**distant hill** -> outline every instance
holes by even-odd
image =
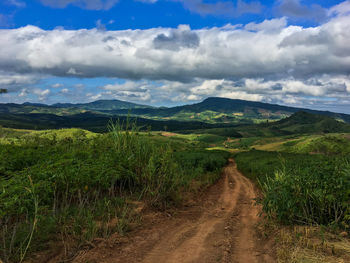
[[[170,123],[172,130],[178,130],[179,126],[182,130],[190,130],[189,126],[196,128],[204,126],[213,127],[225,127],[241,125],[248,125],[269,122],[268,126],[263,126],[273,135],[273,129],[286,133],[298,132],[302,129],[315,129],[315,127],[321,131],[342,129],[346,126],[334,120],[335,119],[350,123],[350,115],[325,111],[320,111],[290,107],[272,104],[234,99],[220,98],[210,97],[199,103],[168,108],[164,107],[159,108],[117,100],[100,100],[88,103],[74,104],[69,103],[49,105],[33,103],[16,104],[12,103],[0,104],[0,125],[11,127],[22,127],[54,128],[56,124],[59,127],[80,127],[88,129],[88,126],[98,130],[112,118],[124,117],[129,114],[133,117],[136,117],[144,123],[152,123],[153,128],[157,127],[168,126],[166,123]],[[306,113],[317,114],[317,118],[328,117],[315,124],[315,117],[307,117]],[[306,122],[305,123],[291,124],[297,120]],[[258,130],[252,131],[252,129],[249,133],[255,132],[256,134],[263,132]],[[292,115],[302,110],[304,113],[292,116]],[[178,125],[182,122],[182,128]],[[83,124],[84,121],[89,124]]]
[[[132,114],[147,117],[154,118],[154,117],[180,120],[184,120],[188,119],[209,122],[243,123],[249,120],[256,122],[260,120],[279,120],[287,117],[299,111],[328,116],[336,119],[340,119],[346,122],[350,123],[350,115],[339,113],[335,113],[327,111],[322,111],[307,109],[284,106],[273,104],[235,99],[231,99],[214,97],[210,97],[199,103],[187,105],[168,108],[146,108],[142,109],[138,108],[130,110]],[[126,114],[127,110],[115,110],[113,114]]]
[[[126,109],[147,108],[153,108],[150,106],[144,105],[118,100],[98,100],[93,102],[80,104],[63,103],[59,103],[52,105],[52,107],[61,108],[78,108],[87,110],[98,111],[103,110],[101,111],[116,110]]]
[[[0,104],[0,113],[25,114],[37,113],[50,114],[54,114],[60,116],[72,115],[74,114],[83,113],[87,111],[104,113],[107,114],[114,110],[126,110],[127,113],[130,109],[147,108],[153,108],[150,106],[144,105],[128,102],[117,100],[99,100],[94,102],[77,104],[65,103],[59,103],[51,105],[47,105],[38,103],[28,103],[28,102],[21,104],[8,103],[6,104]]]
[[[281,130],[288,131],[292,133],[325,133],[346,132],[350,132],[350,124],[339,121],[327,116],[315,114],[311,114],[311,113],[300,111],[285,119],[283,119],[275,123],[271,124],[271,127],[277,128]]]
[[[124,116],[109,116],[104,114],[88,112],[64,116],[60,116],[53,114],[44,114],[40,113],[30,114],[21,114],[1,113],[0,111],[0,127],[22,129],[41,130],[48,129],[71,128],[80,128],[95,132],[104,132],[108,131],[108,124],[112,121],[114,122],[118,120],[125,123],[128,117]],[[212,124],[195,121],[181,122],[173,120],[164,121],[160,121],[141,118],[135,118],[131,117],[128,121],[136,121],[141,130],[147,130],[149,126],[152,130],[163,131],[165,130],[170,131],[182,131],[187,130],[208,129],[222,127],[226,127],[229,125],[221,124]]]
[[[336,120],[332,118],[327,116],[300,111],[286,118],[276,122],[270,122],[253,125],[240,126],[234,129],[235,130],[245,137],[252,137],[257,136],[270,137],[287,135],[300,134],[313,134],[336,133],[350,133],[350,124]]]

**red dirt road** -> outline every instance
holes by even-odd
[[[141,229],[130,234],[128,238],[117,239],[101,244],[90,250],[81,252],[73,262],[78,263],[131,263],[135,262],[146,263],[203,263],[224,262],[247,263],[269,263],[275,262],[273,250],[269,241],[259,237],[256,227],[260,219],[258,215],[261,207],[254,205],[253,199],[257,197],[257,191],[253,183],[238,171],[232,159],[225,169],[223,176],[220,181],[210,188],[199,202],[178,212],[174,215],[167,217],[161,214],[145,219],[146,223]]]

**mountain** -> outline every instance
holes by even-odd
[[[0,125],[11,127],[22,127],[20,122],[27,123],[25,127],[32,127],[45,128],[54,127],[56,122],[58,127],[68,127],[72,125],[76,122],[81,126],[87,126],[83,123],[85,119],[90,126],[97,126],[92,122],[97,121],[98,129],[102,129],[100,125],[106,125],[111,118],[124,117],[130,114],[132,117],[136,117],[141,121],[147,125],[151,123],[154,127],[170,126],[164,123],[169,122],[178,121],[170,124],[173,130],[178,129],[179,123],[182,123],[183,129],[190,129],[186,126],[201,127],[205,124],[209,127],[231,127],[239,125],[247,125],[270,122],[274,123],[275,130],[282,131],[289,134],[289,131],[282,127],[284,122],[287,127],[291,125],[291,121],[299,118],[309,123],[303,123],[304,126],[311,125],[306,116],[292,115],[302,110],[304,113],[316,114],[322,117],[330,117],[322,121],[322,125],[316,126],[321,130],[333,130],[338,128],[342,128],[340,124],[334,125],[335,119],[350,123],[350,115],[325,111],[320,111],[290,107],[272,104],[233,99],[210,97],[199,103],[168,108],[164,107],[159,108],[117,100],[100,100],[88,103],[74,104],[69,103],[49,105],[32,103],[16,104],[12,103],[0,104]],[[292,126],[295,127],[302,124],[293,124]],[[284,119],[281,124],[277,121]],[[267,131],[274,131],[270,127]],[[91,115],[86,119],[88,113]],[[46,126],[45,121],[50,124]],[[58,117],[68,117],[62,119]],[[287,118],[293,116],[292,119]]]
[[[80,104],[62,103],[53,104],[52,107],[61,108],[77,108],[94,111],[108,111],[126,109],[149,108],[153,108],[150,106],[144,105],[118,100],[98,100],[93,102]]]
[[[99,100],[94,102],[77,104],[65,103],[59,103],[51,105],[42,104],[38,103],[30,103],[16,104],[12,103],[0,104],[0,113],[26,114],[37,113],[50,114],[54,114],[59,116],[63,116],[82,113],[86,112],[86,111],[107,113],[107,114],[114,110],[125,110],[127,113],[130,109],[147,108],[153,108],[150,106],[144,105],[128,102],[117,100]]]
[[[133,108],[130,112],[135,115],[152,118],[174,119],[183,121],[187,119],[209,122],[238,123],[247,123],[247,119],[253,122],[259,122],[259,120],[279,120],[287,117],[299,111],[309,112],[309,113],[328,116],[337,119],[350,123],[350,115],[339,113],[335,113],[327,111],[322,111],[284,106],[266,103],[224,98],[210,97],[199,103],[169,108],[146,108],[142,109],[138,108]],[[113,114],[125,114],[129,111],[123,110],[112,111]]]

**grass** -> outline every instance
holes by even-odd
[[[341,228],[349,229],[350,217],[349,193],[350,185],[350,168],[348,156],[331,156],[302,154],[282,153],[258,151],[251,151],[236,154],[236,161],[239,169],[244,173],[259,183],[265,197],[261,201],[264,211],[270,218],[274,218],[285,224],[303,224],[335,226]]]
[[[141,202],[154,209],[164,209],[181,203],[187,192],[194,194],[214,182],[219,177],[221,169],[226,163],[229,153],[222,151],[206,151],[198,144],[182,138],[168,138],[154,133],[140,133],[134,123],[115,123],[110,125],[110,133],[98,135],[80,130],[62,130],[18,133],[13,130],[12,137],[18,142],[2,144],[0,148],[0,258],[5,262],[17,262],[36,251],[48,249],[51,244],[61,243],[65,246],[68,256],[85,244],[97,237],[105,237],[115,232],[124,233],[128,230],[129,224],[140,220],[140,216],[134,203]]]
[[[329,155],[321,154],[299,154],[295,153],[252,150],[235,154],[235,159],[240,170],[246,175],[257,182],[263,193],[263,198],[256,201],[262,204],[264,213],[267,216],[265,234],[274,238],[278,262],[293,263],[323,263],[350,262],[350,243],[347,237],[350,229],[350,172],[349,157],[346,153]],[[298,140],[287,147],[293,147],[301,142]]]
[[[295,141],[295,144],[283,145],[286,147],[290,147],[290,151],[294,152],[303,153],[308,153],[333,154],[350,154],[350,143],[349,134],[328,134],[330,135],[316,136],[311,136],[300,141]]]
[[[330,231],[324,227],[320,226],[302,226],[298,225],[290,226],[282,226],[278,223],[274,221],[268,221],[262,226],[260,228],[265,235],[273,237],[275,241],[275,247],[277,259],[277,262],[286,263],[329,263],[350,262],[350,242],[348,238],[339,235]]]

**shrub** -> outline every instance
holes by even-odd
[[[311,224],[334,225],[349,228],[350,189],[350,169],[348,157],[281,153],[257,151],[251,151],[249,152],[241,153],[236,156],[238,167],[241,171],[258,181],[264,194],[264,198],[260,200],[263,206],[263,209],[269,217],[274,217],[286,224]]]

